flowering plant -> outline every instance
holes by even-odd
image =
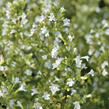
[[[108,87],[109,79],[108,75],[109,67],[108,62],[109,64],[109,30],[108,21],[107,8],[102,11],[101,9],[96,6],[97,5],[92,6],[93,3],[85,2],[87,5],[83,5],[85,3],[74,0],[75,1],[71,0],[71,4],[68,5],[69,0],[64,1],[54,0],[37,0],[39,1],[31,0],[16,0],[12,1],[2,0],[0,3],[0,41],[0,94],[0,102],[1,108],[10,109],[73,109],[71,108],[78,109],[82,108],[85,109],[94,109],[94,108],[98,109],[102,106],[102,109],[107,109],[109,105],[108,103],[109,99],[108,94],[109,89]],[[94,16],[90,19],[88,18],[92,15],[100,14],[100,13],[104,15],[104,17],[99,19],[102,23],[99,24],[99,20]],[[89,20],[87,24],[85,20]],[[71,9],[73,5],[75,8]],[[88,5],[91,7],[88,9]],[[68,9],[69,5],[71,7]],[[71,13],[72,15],[68,14]]]

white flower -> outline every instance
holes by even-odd
[[[45,16],[43,15],[39,16],[36,16],[35,19],[36,24],[38,22],[42,23],[41,22],[45,19]]]
[[[46,37],[49,36],[49,30],[48,32],[47,27],[43,26],[41,29],[41,34],[44,34]]]
[[[43,74],[42,73],[40,70],[36,73],[39,75]]]
[[[3,92],[1,90],[0,92],[0,97],[4,96],[3,95]]]
[[[12,81],[14,84],[20,83],[19,78],[18,77],[14,78],[13,76]]]
[[[84,69],[82,68],[86,69],[86,67],[87,69],[86,64],[82,64],[82,67],[80,68]]]
[[[1,66],[4,62],[4,59],[2,55],[0,55],[0,64]]]
[[[26,14],[24,12],[21,17],[22,17],[22,19],[21,24],[25,25],[28,21],[26,18]]]
[[[64,26],[69,26],[70,24],[70,20],[66,18],[66,19],[63,20],[64,24]]]
[[[102,70],[103,69],[107,66],[108,66],[108,62],[106,61],[104,61],[101,65]]]
[[[11,34],[16,33],[16,30],[12,29],[10,33]]]
[[[8,10],[10,9],[6,10],[6,16],[9,20],[10,16],[10,10]]]
[[[4,71],[4,67],[2,66],[0,66],[0,71]]]
[[[53,81],[59,81],[60,79],[55,76],[55,80]]]
[[[88,61],[89,60],[89,56],[84,56],[80,58],[85,59]]]
[[[6,87],[2,86],[1,86],[3,94],[6,94],[7,96],[8,92],[8,91]]]
[[[58,53],[57,50],[58,52],[59,46],[57,45],[52,49],[51,53],[51,57],[54,58],[56,58]]]
[[[108,74],[108,72],[104,69],[102,73],[103,76],[107,76]]]
[[[100,55],[100,52],[98,51],[96,51],[94,55],[96,58]]]
[[[49,92],[44,92],[44,95],[42,96],[45,100],[49,100],[50,98],[50,94],[47,93]]]
[[[2,25],[3,29],[2,30],[2,34],[3,36],[7,34],[7,29],[9,25],[8,26],[8,21],[5,21]]]
[[[51,67],[51,63],[52,62],[49,61],[45,62],[45,68],[46,66],[49,70]]]
[[[24,91],[26,91],[25,87],[25,83],[22,83],[19,89],[17,90],[22,91],[26,92]]]
[[[32,89],[32,93],[31,94],[32,96],[39,93],[38,92],[36,89]]]
[[[34,107],[36,109],[43,109],[39,102],[38,103],[38,98],[35,98],[35,102]]]
[[[92,68],[88,74],[89,75],[94,76],[94,70]]]
[[[35,28],[31,28],[29,36],[32,36],[36,30]],[[27,35],[28,37],[28,32]]]
[[[58,58],[55,63],[52,64],[53,68],[51,69],[53,69],[57,68],[63,59],[64,58]]]
[[[45,35],[47,38],[49,35],[49,31],[47,29],[47,33]]]
[[[66,80],[68,81],[67,84],[69,87],[73,86],[75,82],[70,78]]]
[[[16,23],[16,19],[14,18],[12,18],[12,21],[15,25]]]
[[[17,101],[17,106],[21,107],[22,109],[22,105],[20,101]]]
[[[75,94],[77,91],[76,90],[72,88],[71,93],[71,95]]]
[[[46,33],[47,29],[44,25],[41,29],[41,33],[44,34]]]
[[[55,21],[56,20],[54,15],[55,14],[51,13],[50,12],[49,21]]]
[[[60,90],[58,85],[54,84],[53,84],[50,86],[48,87],[50,88],[53,95],[58,91]]]
[[[27,69],[24,73],[27,75],[31,76],[32,75],[32,71],[29,69]]]
[[[94,33],[95,32],[92,28],[90,31],[90,33]]]
[[[82,60],[80,60],[80,56],[77,56],[75,60],[76,62],[76,67],[81,68],[82,64]]]
[[[11,108],[13,108],[14,102],[13,98],[12,100],[9,101],[9,104]]]
[[[68,35],[69,40],[72,41],[74,38],[74,36]]]
[[[38,92],[36,89],[32,89],[32,93],[31,94],[32,96],[39,93]]]
[[[109,35],[109,29],[106,29],[105,32],[106,35]]]
[[[93,49],[89,49],[88,54],[91,55],[93,54],[94,50]]]
[[[42,57],[44,61],[45,60],[47,59],[47,55],[43,55]]]
[[[64,32],[68,34],[69,33],[69,29],[68,28],[64,28],[63,31]]]
[[[74,109],[80,109],[80,105],[78,101],[77,101],[73,103],[74,105]]]
[[[34,106],[35,109],[43,109],[39,102],[36,102]]]
[[[104,19],[103,18],[102,23],[104,27],[108,27],[108,24],[106,20]]]
[[[65,8],[63,7],[61,7],[60,10],[61,12],[65,12]]]

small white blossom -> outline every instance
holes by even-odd
[[[44,95],[42,96],[45,100],[49,100],[50,98],[50,94],[47,93],[49,92],[44,92]]]
[[[35,109],[43,109],[39,102],[36,102],[34,106]]]
[[[108,72],[104,69],[102,73],[103,76],[107,76],[108,74]]]
[[[88,54],[91,55],[93,54],[94,50],[93,49],[89,49]]]
[[[90,33],[94,33],[95,32],[92,28],[90,31]]]
[[[102,70],[103,69],[107,66],[108,66],[108,62],[106,61],[104,61],[101,65]]]
[[[49,70],[51,67],[51,63],[52,62],[49,61],[45,62],[45,68],[46,66]]]
[[[36,16],[35,19],[36,24],[38,22],[40,22],[41,23],[46,17],[43,15],[39,16]]]
[[[4,94],[8,95],[8,91],[6,87],[2,86],[1,86],[3,94]]]
[[[64,24],[64,26],[69,26],[70,24],[70,20],[66,18],[66,19],[63,20]]]
[[[12,83],[16,84],[19,83],[20,83],[19,78],[17,77],[13,78],[15,77],[12,78]]]
[[[60,79],[55,76],[55,80],[53,81],[59,81]]]
[[[21,16],[22,19],[21,24],[25,25],[28,21],[26,18],[26,14],[24,12]]]
[[[44,34],[47,38],[49,35],[49,30],[48,32],[47,27],[43,26],[41,29],[41,34]]]
[[[63,7],[61,7],[60,10],[61,12],[65,12],[65,8]]]
[[[22,91],[26,92],[24,91],[26,91],[25,87],[25,83],[22,83],[19,89],[17,90]]]
[[[4,63],[4,59],[2,55],[0,55],[0,65]]]
[[[53,84],[50,86],[49,87],[53,95],[58,91],[60,90],[58,85],[57,84]]]
[[[32,74],[32,71],[29,69],[27,69],[24,73],[29,76],[33,75]]]
[[[32,96],[39,93],[38,92],[36,89],[32,89],[32,93],[31,94]]]
[[[13,99],[9,101],[9,104],[12,109],[14,104],[15,103]]]
[[[4,67],[2,66],[0,66],[0,71],[4,71]]]
[[[16,19],[14,18],[12,18],[12,21],[15,25],[16,23]]]
[[[80,60],[80,56],[77,56],[75,60],[76,62],[76,67],[81,68],[82,64],[82,60]]]
[[[44,61],[45,60],[47,59],[47,55],[43,55],[42,57]]]
[[[74,89],[71,90],[71,95],[75,94],[77,91]]]
[[[89,56],[84,56],[80,58],[85,59],[88,61],[89,60]]]
[[[59,48],[59,46],[57,45],[52,49],[51,53],[51,57],[54,58],[56,58],[58,54],[58,52],[57,52]]]
[[[68,35],[69,40],[72,41],[74,38],[74,36]]]
[[[103,18],[102,23],[104,27],[108,27],[108,24],[106,20],[104,19]]]
[[[98,52],[97,50],[94,55],[96,57],[98,57],[100,54],[99,50]]]
[[[69,87],[73,86],[75,82],[70,78],[68,79],[67,80],[67,84]]]
[[[22,105],[20,101],[17,101],[17,106],[21,107],[22,109]]]
[[[43,15],[39,16],[36,16],[35,19],[36,24],[38,22],[40,22],[41,23],[46,17]]]
[[[3,92],[1,90],[0,92],[0,97],[4,96],[3,95]]]
[[[51,69],[53,69],[57,68],[63,59],[64,58],[58,58],[55,63],[52,64],[53,68]]]
[[[68,34],[69,34],[69,29],[68,28],[64,28],[63,31],[64,32]]]
[[[7,33],[7,29],[9,25],[8,26],[8,21],[4,21],[4,23],[2,25],[3,29],[2,30],[2,34],[4,37]]]
[[[74,109],[80,109],[80,103],[77,101],[73,103],[74,105]]]
[[[42,73],[40,70],[36,73],[39,75],[43,74]]]
[[[10,33],[11,34],[18,32],[17,31],[13,29],[12,29]]]
[[[9,20],[10,18],[10,10],[8,10],[10,9],[6,10],[6,16]]]
[[[56,20],[54,15],[55,14],[51,13],[50,12],[49,21],[55,21]]]
[[[106,29],[105,32],[106,35],[109,35],[109,29]]]
[[[82,67],[80,68],[85,69],[87,68],[86,65],[87,64],[82,64]]]
[[[88,74],[89,75],[94,76],[94,70],[92,68]]]
[[[41,33],[44,34],[46,33],[47,29],[44,25],[41,29]]]

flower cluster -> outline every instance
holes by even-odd
[[[95,108],[97,109],[101,106],[105,109],[107,106],[107,102],[99,100],[103,97],[103,94],[107,96],[108,89],[108,85],[109,60],[109,31],[108,20],[109,16],[105,13],[104,15],[101,10],[94,5],[86,2],[90,7],[90,8],[82,2],[72,0],[71,5],[68,0],[64,1],[54,0],[15,0],[11,2],[7,2],[7,0],[1,0],[0,3],[0,41],[0,103],[8,109],[19,109],[17,108],[26,109],[80,109],[81,107],[85,109],[89,106],[89,109]],[[101,13],[105,16],[101,19],[101,23],[97,20],[95,16],[90,19],[91,14],[94,14],[93,11],[98,15]],[[69,16],[69,10],[73,14]],[[109,101],[109,97],[105,97],[106,100]],[[77,10],[72,9],[72,7],[76,7]],[[76,15],[75,13],[71,11],[76,11]],[[61,5],[65,5],[65,8]],[[94,104],[92,107],[92,103]],[[97,108],[95,104],[97,104]],[[68,4],[70,5],[67,7]]]

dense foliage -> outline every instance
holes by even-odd
[[[107,0],[0,0],[0,109],[108,109],[109,107],[109,1]]]

